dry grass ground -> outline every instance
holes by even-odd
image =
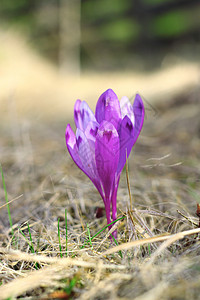
[[[89,98],[92,104],[92,93],[95,98],[105,89],[106,80],[97,76],[91,80],[93,85],[86,84],[89,78],[81,81],[82,90],[76,92],[78,96],[70,94],[74,87],[69,87],[69,94],[64,92],[64,83],[54,77],[48,79],[51,84],[44,100],[45,89],[30,94],[32,82],[27,90],[21,88],[19,94],[15,93],[9,95],[10,86],[6,87],[0,99],[6,105],[1,113],[2,117],[0,128],[0,159],[3,169],[10,207],[15,237],[13,242],[5,201],[4,190],[0,180],[0,253],[1,257],[0,268],[0,299],[87,299],[91,300],[110,299],[135,299],[139,300],[174,299],[198,299],[200,292],[200,263],[199,220],[196,214],[196,207],[200,200],[200,106],[199,102],[200,96],[199,86],[189,83],[185,91],[168,94],[168,101],[162,101],[152,105],[145,101],[146,117],[142,133],[129,158],[129,176],[132,200],[132,209],[130,209],[130,200],[126,180],[126,171],[122,173],[118,196],[118,216],[125,216],[116,225],[118,229],[118,247],[110,242],[107,229],[95,236],[106,224],[105,217],[95,218],[96,207],[103,207],[103,203],[92,184],[73,163],[65,148],[64,133],[67,119],[61,111],[63,94],[73,97],[74,101],[78,97]],[[56,99],[61,106],[55,113],[53,121],[43,117],[56,108],[56,101],[52,107],[45,102],[59,91],[57,84],[63,88]],[[39,114],[38,104],[34,106],[35,119],[31,118],[32,101],[20,104],[20,97],[27,100],[28,95],[40,101],[45,113]],[[61,259],[58,234],[58,217],[60,221],[60,232],[62,256]],[[66,243],[65,208],[67,215],[67,250]],[[52,72],[45,73],[45,78]],[[90,243],[89,236],[94,237]],[[121,88],[121,96],[125,94]],[[73,102],[69,103],[69,111]]]

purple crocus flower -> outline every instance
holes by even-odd
[[[117,216],[117,207],[116,203],[118,186],[121,173],[132,148],[138,137],[142,128],[144,119],[144,106],[141,97],[137,93],[133,106],[127,97],[123,97],[120,102],[117,96],[112,89],[109,89],[100,96],[96,106],[95,116],[85,101],[77,100],[74,107],[74,118],[77,129],[76,136],[68,123],[66,130],[66,144],[69,152],[72,158],[77,165],[91,180],[99,192],[104,202],[107,220],[108,225],[111,221],[110,210],[112,205],[112,221],[116,220]],[[116,239],[116,231],[112,234]]]

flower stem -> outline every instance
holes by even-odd
[[[112,198],[112,218],[114,222],[117,218],[117,193],[119,182],[120,176],[119,176],[116,181],[116,182],[113,193]],[[117,237],[117,230],[116,230],[112,233],[114,238],[116,239]]]
[[[110,208],[107,204],[105,208],[106,209],[106,213],[107,223],[108,224],[112,222],[110,216]],[[109,231],[112,227],[112,226],[111,224],[108,228],[109,228]]]

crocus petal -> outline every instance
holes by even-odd
[[[129,97],[124,96],[124,98],[123,96],[120,102],[120,106],[121,110],[122,119],[127,115],[133,124],[134,126],[135,122],[135,118],[133,110],[133,107],[128,98]]]
[[[129,117],[129,114],[125,116],[121,123],[119,132],[120,140],[120,157],[117,172],[120,173],[124,166],[126,162],[126,156],[128,158],[132,148],[136,141],[141,131],[143,125],[144,117],[145,112],[143,102],[138,93],[135,98],[133,106],[133,110],[135,122],[134,126]]]
[[[95,149],[92,150],[83,131],[78,128],[77,127],[76,137],[78,150],[81,161],[84,167],[87,174],[91,177],[95,177],[94,171],[95,163],[95,155],[94,151]]]
[[[71,124],[68,124],[66,130],[65,136],[66,140],[66,144],[69,152],[72,158],[77,165],[81,170],[84,170],[83,164],[82,163],[78,152],[78,148],[76,142],[76,137],[70,125]]]
[[[105,201],[110,201],[111,196],[116,174],[119,158],[119,147],[120,149],[119,140],[119,136],[113,124],[107,121],[103,121],[100,125],[97,133],[95,147],[95,153],[96,165],[97,169],[100,179],[102,185],[105,193]]]
[[[93,113],[87,103],[84,101],[77,100],[74,107],[74,118],[76,127],[82,130],[83,131],[85,130],[87,126],[90,121],[96,121],[96,119]]]
[[[121,120],[121,113],[119,101],[117,96],[113,91],[112,89],[109,89],[103,93],[100,97],[97,103],[96,107],[95,116],[98,123],[100,123],[104,120],[105,120],[113,124],[116,129],[117,129],[119,128],[119,124]]]
[[[76,100],[74,107],[74,121],[77,128],[84,129],[82,128],[81,115],[80,117],[81,113],[80,110],[81,100],[77,99],[79,100]]]
[[[133,106],[133,110],[135,118],[135,126],[134,124],[135,132],[135,143],[141,131],[143,125],[145,112],[144,105],[142,99],[139,94],[136,94],[136,95]]]
[[[131,121],[128,116],[125,116],[121,123],[119,132],[120,144],[120,153],[119,162],[117,170],[118,175],[122,170],[126,162],[126,155],[128,159],[128,157],[134,144],[135,140],[135,129],[132,122]]]
[[[94,121],[90,121],[87,126],[85,130],[85,135],[87,139],[90,144],[90,147],[94,147],[95,149],[95,144],[97,132],[99,127],[99,124],[98,123]]]
[[[101,195],[102,195],[102,189],[100,183],[100,181],[96,166],[95,155],[95,146],[91,147],[83,131],[78,128],[77,127],[76,138],[76,142],[80,159],[83,166],[83,171],[91,180],[98,190]]]

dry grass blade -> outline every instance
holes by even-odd
[[[9,203],[6,203],[1,206],[0,207],[1,210],[2,208],[7,206],[9,204],[16,200],[17,200],[23,196],[23,194],[22,194],[17,197],[9,201],[7,202]]]
[[[74,259],[69,257],[65,258],[53,257],[46,257],[46,256],[30,254],[19,251],[12,250],[8,250],[4,248],[0,248],[0,253],[3,253],[3,258],[10,260],[22,261],[33,262],[49,264],[54,264],[67,267],[68,266],[76,266],[86,268],[95,268],[97,267],[97,263],[96,259],[88,258],[88,261],[84,261],[83,259],[75,258]],[[125,266],[121,265],[109,264],[102,264],[101,268],[103,269],[118,270],[124,270]]]
[[[13,281],[12,281],[1,287],[0,288],[0,299],[6,299],[12,297],[16,297],[28,291],[38,287],[39,286],[44,285],[48,286],[49,285],[53,285],[53,281],[57,279],[58,279],[58,273],[61,268],[61,264],[56,266],[52,266],[46,267],[40,270],[29,272],[26,277],[18,278]],[[66,274],[67,276],[67,271]]]
[[[167,248],[172,244],[181,239],[186,235],[183,236],[182,234],[176,234],[174,235],[173,235],[168,239],[162,243],[158,249],[153,253],[150,259],[147,264],[149,265],[151,264],[155,261],[156,257],[157,257]]]
[[[179,233],[173,235],[159,236],[154,237],[150,238],[146,238],[144,239],[126,243],[123,244],[112,248],[104,252],[103,255],[106,255],[111,254],[117,252],[121,250],[127,250],[134,247],[151,243],[160,242],[167,240],[169,240],[176,241],[181,239],[188,235],[191,235],[200,233],[200,228],[195,229],[189,230],[183,232],[179,232]]]

